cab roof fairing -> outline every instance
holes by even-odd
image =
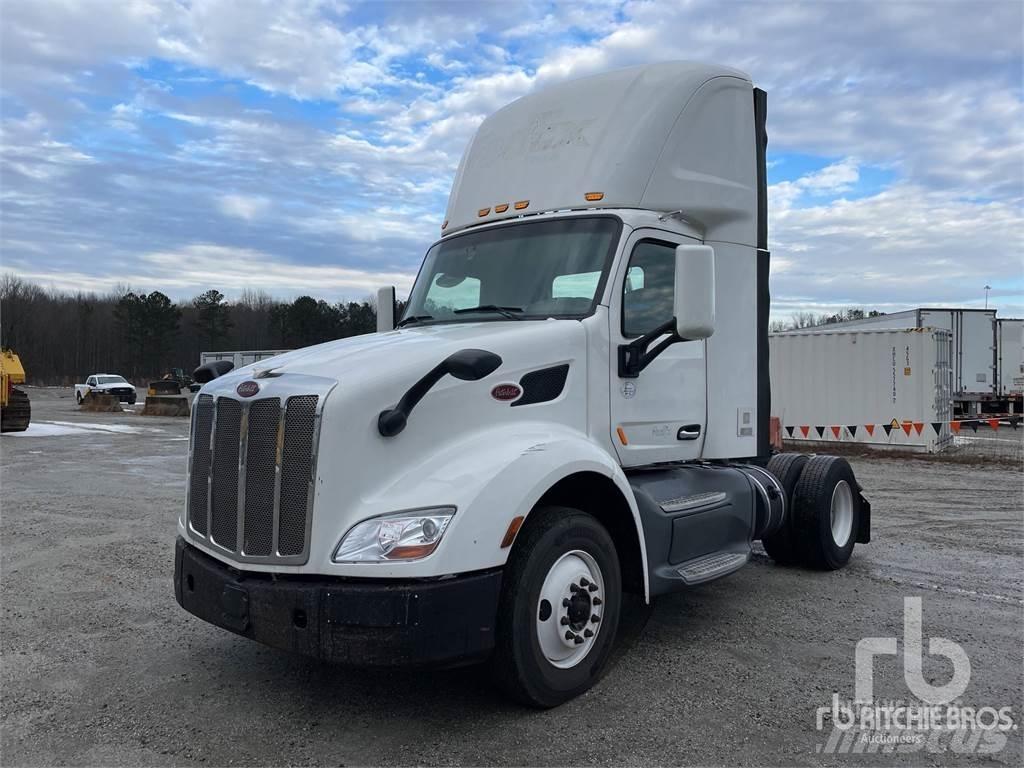
[[[757,181],[752,86],[750,78],[738,70],[689,62],[671,62],[629,68],[559,84],[519,99],[485,119],[462,156],[448,203],[444,236],[477,225],[548,211],[609,208],[677,211],[706,238],[756,246]],[[585,201],[585,193],[602,192],[600,201]],[[513,203],[529,200],[527,208],[517,210]],[[508,205],[501,214],[494,211],[500,205]]]

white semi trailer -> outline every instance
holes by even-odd
[[[422,664],[451,665],[488,660],[497,681],[517,699],[539,707],[555,706],[594,685],[610,656],[626,591],[647,600],[727,575],[747,563],[758,538],[776,560],[829,570],[845,566],[856,543],[869,541],[870,509],[846,460],[832,456],[771,455],[769,443],[768,296],[765,95],[740,71],[688,62],[636,67],[559,85],[516,101],[485,120],[462,157],[439,238],[426,254],[403,317],[394,327],[385,297],[378,332],[303,349],[211,379],[197,395],[193,415],[187,500],[179,520],[175,582],[177,600],[186,610],[218,626],[273,646],[332,660],[368,665]]]

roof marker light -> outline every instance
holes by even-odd
[[[529,200],[521,200],[523,201],[518,201],[514,203],[514,210],[522,210],[528,207],[529,203]]]
[[[478,217],[483,217],[487,216],[490,212],[490,207],[486,207],[488,208],[483,208],[478,210]]]
[[[495,213],[503,213],[507,211],[510,205],[507,204],[499,204],[494,207]]]
[[[604,196],[604,192],[589,192],[584,195],[586,201],[594,202],[602,200]]]

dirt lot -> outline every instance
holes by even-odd
[[[1021,730],[1011,731],[1003,749],[990,755],[961,756],[954,751],[836,755],[820,749],[830,732],[816,730],[816,710],[833,696],[854,697],[854,647],[862,637],[903,636],[903,597],[923,596],[924,637],[945,637],[963,646],[971,662],[970,683],[960,702],[973,706],[1011,707],[1018,727],[1022,724],[1024,543],[1021,474],[1015,469],[890,458],[851,460],[873,504],[875,543],[858,548],[848,568],[827,574],[777,567],[764,554],[734,576],[661,601],[601,684],[583,697],[551,712],[526,711],[496,696],[479,670],[385,673],[333,668],[253,644],[188,616],[174,602],[172,581],[175,517],[183,502],[187,420],[123,414],[79,414],[69,390],[31,390],[36,425],[27,436],[2,438],[2,742],[3,765],[103,764],[190,765],[370,764],[631,765],[880,765],[1022,765]],[[885,657],[875,663],[875,698],[907,699],[901,657]],[[935,686],[948,681],[952,668],[938,657],[925,656],[924,675]]]

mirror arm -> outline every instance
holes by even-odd
[[[642,371],[667,348],[673,344],[688,340],[681,337],[675,332],[677,319],[673,318],[644,335],[627,344],[619,345],[618,350],[618,374],[620,378],[637,378]],[[666,338],[652,348],[648,349],[655,340],[667,334]]]
[[[498,355],[483,350],[467,349],[455,353],[444,360],[417,381],[408,389],[394,408],[384,410],[379,413],[377,424],[379,433],[384,437],[393,437],[404,430],[410,413],[428,392],[446,375],[450,374],[462,380],[478,380],[492,373],[503,363]],[[467,374],[465,366],[468,359],[471,367]]]
[[[397,435],[405,428],[408,417],[412,410],[437,382],[448,373],[446,362],[441,362],[409,388],[394,408],[382,411],[378,417],[378,430],[383,437],[391,437]]]

